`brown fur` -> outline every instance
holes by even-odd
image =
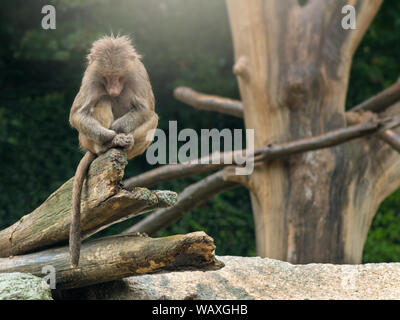
[[[143,153],[153,141],[146,138],[149,131],[156,128],[158,123],[158,117],[154,110],[154,97],[151,85],[145,68],[131,42],[127,36],[120,37],[106,36],[93,43],[88,59],[89,62],[83,78],[81,87],[71,108],[70,117],[70,124],[79,131],[79,140],[81,147],[87,151],[77,168],[73,186],[72,209],[72,219],[70,233],[70,248],[71,262],[74,267],[78,266],[81,239],[80,232],[80,212],[81,192],[85,176],[90,165],[96,156],[103,153],[112,147],[122,147],[127,152],[128,160]]]

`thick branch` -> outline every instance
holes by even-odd
[[[143,219],[138,223],[128,229],[123,233],[142,232],[149,234],[153,234],[162,229],[167,227],[179,219],[192,210],[217,194],[235,187],[239,186],[239,184],[224,180],[224,171],[222,170],[185,188],[179,195],[179,199],[175,206],[168,208],[158,210]]]
[[[391,86],[372,97],[360,104],[352,108],[351,111],[364,111],[381,112],[388,108],[400,99],[400,82],[399,80]]]
[[[142,188],[136,188],[131,192],[127,190],[121,189],[120,185],[127,162],[125,153],[120,150],[112,149],[95,160],[91,165],[84,188],[82,198],[81,228],[84,239],[109,225],[156,208],[171,206],[177,201],[176,193],[168,191],[152,191]],[[71,196],[73,178],[64,184],[56,191],[39,207],[31,213],[21,218],[18,222],[0,232],[0,257],[5,257],[22,254],[59,243],[66,242],[69,236]]]
[[[55,267],[56,283],[56,289],[74,288],[120,279],[125,277],[169,270],[189,270],[198,269],[202,270],[219,269],[224,265],[214,257],[215,246],[212,238],[202,232],[197,232],[188,234],[155,239],[138,235],[114,236],[87,242],[81,247],[81,256],[79,268],[73,268],[70,264],[68,247],[58,248],[16,257],[0,259],[0,273],[7,272],[20,272],[29,273],[43,277],[42,267],[47,266]]]
[[[199,93],[189,88],[185,87],[177,87],[174,92],[174,97],[179,100],[187,104],[200,110],[214,111],[238,117],[243,118],[243,104],[239,101],[226,98],[222,98],[217,96]]]

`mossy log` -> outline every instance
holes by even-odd
[[[82,192],[81,221],[82,238],[84,239],[112,224],[157,208],[161,208],[174,205],[177,200],[177,193],[169,191],[150,191],[145,188],[135,188],[129,191],[122,188],[121,183],[127,161],[125,152],[117,149],[112,149],[95,160],[90,167],[88,175]],[[23,217],[13,225],[0,232],[0,257],[8,257],[40,250],[58,244],[66,243],[69,237],[71,200],[73,177],[56,191],[39,207],[29,214]]]
[[[78,268],[73,268],[70,263],[68,246],[9,258],[0,258],[0,273],[9,272],[18,272],[29,273],[42,277],[48,274],[42,272],[44,266],[54,266],[56,279],[56,289],[76,288],[98,283],[106,282],[130,276],[152,273],[169,270],[213,270],[221,268],[225,265],[216,259],[214,254],[215,246],[212,238],[202,232],[196,232],[183,235],[178,235],[160,238],[152,238],[137,234],[113,236],[96,240],[88,241],[82,245],[80,262]]]

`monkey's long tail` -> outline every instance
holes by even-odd
[[[79,262],[81,242],[80,221],[80,217],[81,195],[84,181],[87,174],[88,169],[90,165],[96,157],[96,155],[88,151],[87,151],[81,160],[76,170],[75,177],[74,177],[72,193],[71,223],[70,227],[69,248],[71,260],[72,267],[77,267]]]

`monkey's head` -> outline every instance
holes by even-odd
[[[88,56],[89,66],[97,78],[104,86],[108,94],[113,97],[119,96],[124,87],[124,84],[135,74],[136,70],[137,62],[141,57],[132,45],[131,40],[126,36],[106,36],[94,42]]]

